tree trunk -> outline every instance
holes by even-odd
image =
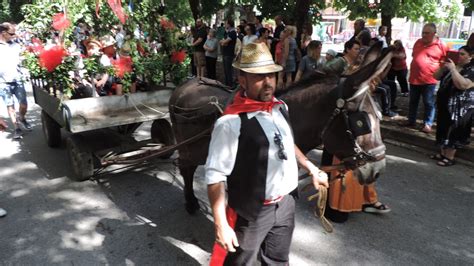
[[[295,21],[295,25],[297,28],[297,38],[296,38],[298,45],[300,42],[301,34],[303,30],[303,28],[306,22],[308,22],[308,14],[310,6],[310,0],[297,0],[295,7],[294,14]]]
[[[201,4],[200,0],[188,0],[192,13],[194,20],[195,20],[201,17]]]
[[[392,38],[391,34],[392,32],[392,26],[391,21],[393,17],[393,16],[388,14],[384,14],[382,10],[381,18],[381,22],[382,26],[386,26],[387,28],[386,41],[389,46],[391,43]]]

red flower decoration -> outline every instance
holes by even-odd
[[[39,62],[40,66],[46,68],[48,72],[53,72],[57,66],[61,64],[63,59],[67,54],[66,50],[61,46],[59,44],[48,49],[45,49],[39,52]]]
[[[64,13],[56,13],[58,14],[53,15],[53,21],[52,26],[55,30],[59,31],[63,30],[67,28],[71,25],[71,23]]]
[[[31,42],[32,42],[27,48],[28,51],[33,53],[38,54],[42,51],[44,50],[44,46],[40,39],[34,38],[32,38]]]
[[[168,30],[173,30],[175,27],[174,23],[172,21],[168,20],[165,18],[161,18],[160,20],[160,24],[163,29],[167,30],[170,29]]]
[[[129,56],[121,56],[120,58],[116,60],[112,60],[112,65],[114,66],[115,72],[115,73],[118,77],[123,78],[125,73],[129,73],[133,71],[132,66],[133,65],[132,58]]]
[[[182,63],[185,59],[187,55],[185,50],[181,50],[179,51],[173,51],[171,55],[171,62],[174,63]]]

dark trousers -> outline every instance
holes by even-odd
[[[435,114],[435,90],[436,84],[416,85],[410,84],[409,107],[408,122],[414,125],[416,121],[418,105],[421,97],[423,98],[424,108],[424,124],[429,126],[433,125]]]
[[[295,201],[292,196],[287,195],[279,202],[274,204],[263,206],[259,215],[255,221],[249,221],[239,216],[237,217],[236,225],[234,229],[238,239],[239,245],[234,253],[228,253],[225,260],[224,265],[254,265],[256,262],[257,253],[260,257],[262,265],[288,265],[290,248],[291,241],[295,224]]]
[[[380,98],[380,102],[379,100],[382,109],[382,113],[385,115],[389,113],[390,109],[390,102],[391,104],[390,97],[390,87],[387,85],[383,83],[382,83],[377,86],[376,87],[374,91],[379,97]]]
[[[401,88],[401,93],[407,93],[409,92],[407,78],[407,74],[408,70],[406,69],[402,70],[390,70],[387,76],[387,79],[390,80],[395,81],[396,78]]]
[[[393,109],[395,105],[395,103],[397,96],[397,86],[395,82],[395,81],[387,79],[381,83],[387,85],[389,87],[390,99],[390,109]]]
[[[223,63],[225,78],[225,85],[233,87],[233,69],[232,65],[234,57],[232,56],[223,56]]]
[[[206,56],[206,65],[207,77],[211,79],[216,79],[216,66],[217,58],[210,57]]]

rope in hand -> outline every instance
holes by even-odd
[[[328,233],[332,233],[333,231],[333,226],[328,219],[324,216],[325,212],[328,195],[328,191],[326,187],[320,186],[318,192],[312,195],[307,197],[307,200],[310,201],[316,199],[316,204],[313,210],[315,217],[319,218],[320,221],[323,227]]]

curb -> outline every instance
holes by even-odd
[[[419,152],[434,153],[439,152],[439,148],[435,145],[434,133],[428,135],[417,130],[406,128],[402,128],[399,126],[390,125],[382,122],[381,125],[381,131],[383,139],[388,143],[396,145],[402,147],[412,149],[420,148],[423,149]],[[471,166],[474,166],[474,148],[472,144],[461,149],[456,152],[456,160],[460,163]]]

